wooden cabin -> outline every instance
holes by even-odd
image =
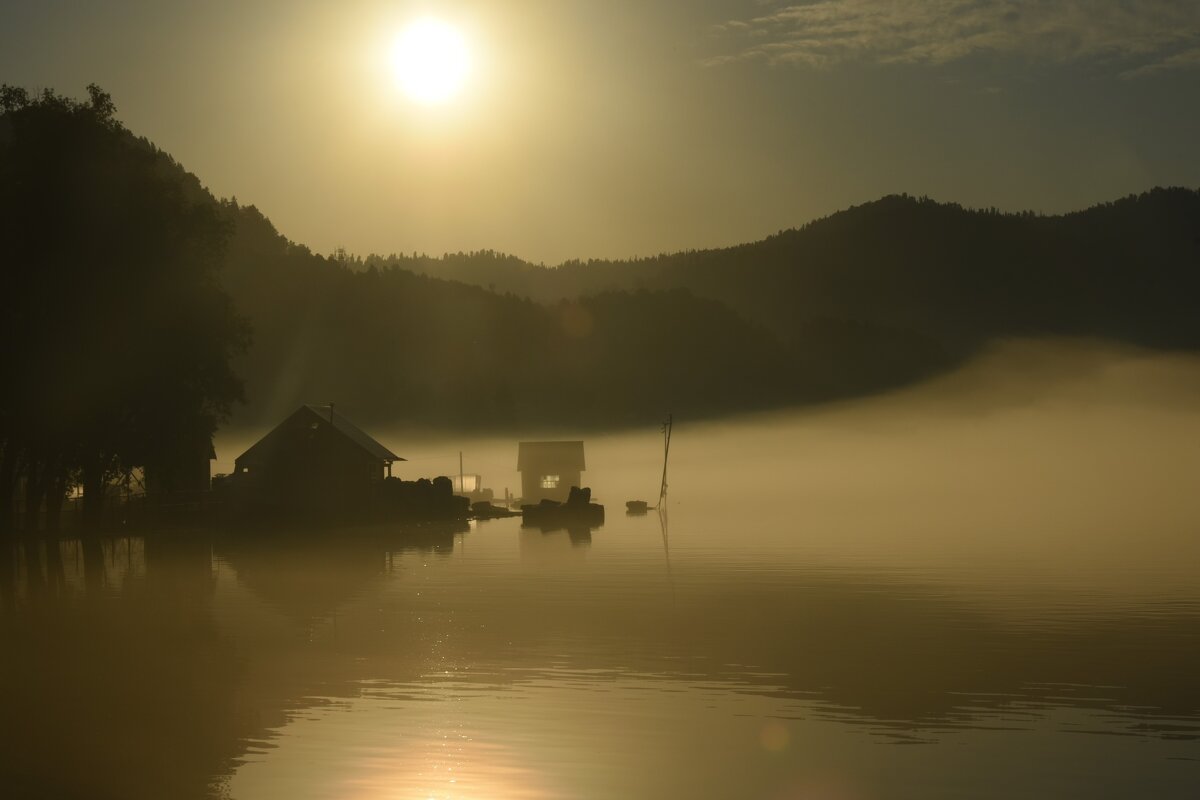
[[[521,473],[522,485],[522,503],[535,504],[544,499],[566,502],[571,486],[581,486],[581,473],[586,469],[583,441],[550,441],[546,442],[520,442],[518,446],[518,459],[517,470]]]
[[[379,486],[391,473],[391,464],[403,460],[330,407],[305,405],[292,414],[235,460],[233,483],[241,497],[252,504],[295,510],[344,511],[367,507],[378,494]]]
[[[188,437],[183,437],[172,446],[159,449],[167,452],[167,458],[149,461],[143,469],[143,481],[147,496],[161,499],[193,495],[208,492],[211,487],[211,464],[216,456],[211,434],[198,433]]]

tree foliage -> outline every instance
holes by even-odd
[[[0,237],[3,242],[0,318],[4,319],[2,369],[9,388],[0,399],[0,437],[8,482],[0,491],[7,499],[15,476],[22,476],[30,501],[40,500],[39,491],[60,495],[72,479],[82,480],[95,498],[103,489],[105,476],[141,466],[167,484],[181,454],[207,448],[212,432],[242,394],[229,361],[247,342],[247,329],[218,280],[229,228],[197,181],[146,141],[135,138],[116,119],[112,99],[93,84],[87,102],[78,102],[49,91],[34,96],[6,85],[0,91]]]

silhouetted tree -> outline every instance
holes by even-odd
[[[240,384],[230,368],[230,358],[245,346],[247,329],[217,279],[227,232],[217,207],[195,179],[147,142],[134,137],[116,120],[112,98],[92,84],[86,104],[47,91],[35,97],[16,87],[0,87],[0,239],[4,246],[0,317],[4,319],[2,367],[9,389],[0,399],[0,440],[3,444],[0,495],[5,520],[11,524],[13,487],[22,478],[31,519],[48,497],[50,511],[57,510],[71,480],[78,479],[85,489],[85,517],[95,524],[108,480],[135,467],[164,470],[186,446],[210,435],[240,396]]]

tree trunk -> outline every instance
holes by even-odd
[[[38,533],[42,505],[46,494],[47,482],[48,463],[44,460],[31,456],[27,463],[23,529],[26,534],[32,538]]]
[[[66,472],[59,461],[54,464],[52,473],[49,477],[45,503],[46,507],[46,518],[45,529],[49,538],[56,540],[61,530],[61,511],[66,497]]]
[[[15,506],[14,499],[16,487],[16,470],[19,453],[15,444],[10,441],[4,445],[3,450],[0,454],[0,538],[10,538],[15,531]]]
[[[101,527],[104,498],[104,476],[103,459],[98,452],[86,458],[83,470],[83,505],[82,522],[84,530],[88,532],[95,532]]]
[[[15,547],[12,541],[4,538],[0,538],[0,609],[6,608],[11,609],[15,608],[16,565],[15,556]]]

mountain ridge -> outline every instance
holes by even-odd
[[[200,216],[221,223],[219,284],[253,329],[253,345],[234,362],[248,401],[233,417],[240,426],[272,424],[302,404],[335,401],[350,417],[368,423],[399,420],[451,429],[582,427],[636,424],[670,411],[691,418],[856,397],[913,383],[955,369],[998,338],[1089,337],[1160,349],[1200,349],[1200,320],[1193,310],[1200,291],[1200,191],[1161,188],[1066,215],[1006,214],[900,195],[887,196],[744,245],[619,261],[567,262],[551,270],[491,251],[441,256],[322,256],[283,236],[257,208],[218,198],[170,155],[116,122],[110,100],[97,87],[90,107],[47,94],[32,111],[0,113],[0,145],[35,113],[52,133],[100,124],[113,147],[71,160],[52,141],[39,143],[48,164],[71,163],[80,175],[66,175],[56,195],[39,196],[42,221],[72,207],[76,177],[119,205],[127,176],[102,154],[133,147],[153,161],[167,198],[185,199]],[[108,243],[107,263],[119,265],[122,252],[162,231],[145,227]],[[0,98],[8,109],[28,105],[29,97],[7,87]],[[148,284],[169,276],[170,263],[146,263]],[[31,239],[31,264],[41,255]],[[14,194],[13,209],[29,210]],[[170,322],[163,308],[153,318]]]
[[[1162,187],[1062,215],[1012,214],[893,194],[750,243],[621,261],[577,261],[546,268],[494,251],[427,256],[353,257],[343,252],[323,261],[327,268],[358,276],[408,274],[446,282],[425,287],[446,297],[471,294],[470,304],[534,303],[525,312],[548,319],[540,335],[553,338],[571,327],[568,317],[601,309],[614,327],[626,312],[637,315],[641,345],[615,333],[607,342],[624,354],[613,360],[579,340],[591,363],[609,370],[655,348],[675,313],[688,320],[693,342],[707,341],[705,313],[716,327],[741,330],[748,351],[713,358],[677,337],[663,360],[693,376],[710,368],[736,375],[733,365],[755,367],[740,400],[725,389],[722,410],[785,402],[806,403],[870,393],[924,379],[963,364],[996,339],[1048,336],[1089,337],[1160,349],[1200,349],[1200,324],[1191,309],[1200,292],[1200,191]],[[617,396],[580,390],[574,402],[579,417],[605,416],[592,398]],[[663,382],[653,375],[623,372],[623,385],[640,389]],[[687,406],[675,391],[646,390],[663,403]],[[509,337],[510,361],[519,361],[523,345]],[[688,383],[713,393],[712,380]],[[438,325],[452,325],[450,311]],[[561,360],[554,369],[572,373]]]

